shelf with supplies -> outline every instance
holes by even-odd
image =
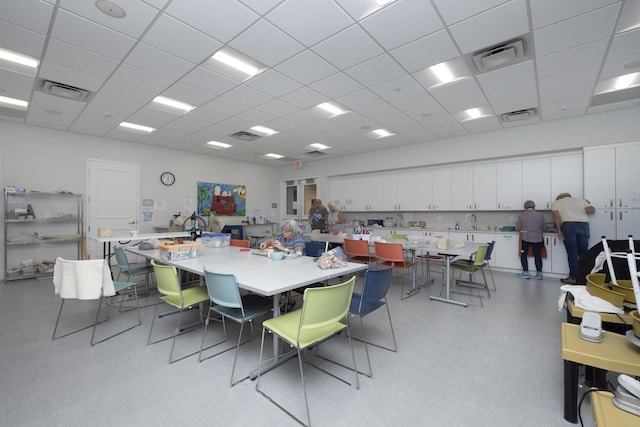
[[[4,282],[33,278],[52,277],[56,257],[79,260],[82,256],[83,224],[83,195],[66,192],[51,192],[29,191],[8,186],[4,191],[5,210],[4,215]]]

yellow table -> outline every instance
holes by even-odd
[[[565,307],[567,311],[567,323],[580,323],[581,320],[586,310],[576,306],[572,296],[568,295],[565,301]],[[624,314],[618,315],[610,313],[606,313],[598,312],[603,322],[632,325],[633,320],[630,314],[626,311]]]
[[[640,425],[640,417],[620,409],[613,404],[613,393],[601,391],[591,393],[591,397],[593,418],[596,426],[601,427],[628,427]]]
[[[584,365],[596,368],[602,371],[611,371],[636,376],[640,376],[640,348],[629,342],[626,336],[606,331],[603,332],[603,343],[595,343],[584,340],[579,337],[579,325],[562,322],[561,326],[562,338],[562,356],[564,363],[564,417],[568,422],[577,423],[578,365]],[[600,388],[606,388],[606,382],[595,385]],[[606,377],[601,375],[601,383]]]

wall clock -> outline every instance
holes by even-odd
[[[160,177],[161,182],[166,186],[170,186],[174,184],[175,182],[175,176],[173,173],[169,172],[163,172]]]

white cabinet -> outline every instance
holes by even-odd
[[[68,259],[81,259],[81,248],[83,225],[83,199],[81,194],[31,192],[14,193],[5,189],[4,196],[5,209],[4,222],[4,260],[5,272],[4,281],[51,276],[55,259],[61,257]]]
[[[582,154],[569,154],[565,155],[551,156],[551,194],[554,201],[558,193],[567,192],[575,197],[583,197],[583,158]]]
[[[377,211],[382,210],[382,182],[381,175],[375,175],[367,175],[357,176],[355,179],[355,184],[354,211]]]
[[[333,201],[340,210],[345,211],[353,210],[353,200],[355,193],[355,178],[351,177],[343,177],[339,178],[333,178],[331,181],[331,201]]]
[[[496,167],[495,163],[466,166],[451,167],[452,187],[452,210],[496,210]]]
[[[452,181],[451,168],[435,168],[433,171],[432,178],[433,210],[452,210]]]
[[[597,212],[590,217],[590,245],[596,244],[600,240],[601,236],[605,236],[609,239],[625,239],[629,234],[637,236],[640,231],[640,178],[640,169],[637,165],[640,154],[640,143],[588,148],[584,149],[584,164],[585,172],[584,181],[586,197],[590,200]]]
[[[543,272],[549,272],[559,274],[566,276],[569,274],[569,269],[567,253],[563,242],[556,234],[550,235],[544,234],[544,242],[547,254],[547,258],[543,260]]]
[[[414,172],[400,172],[381,175],[382,193],[382,210],[389,211],[405,211],[414,209]]]
[[[538,210],[550,209],[552,201],[551,190],[551,161],[549,157],[522,159],[522,203],[526,200],[533,200]]]
[[[518,210],[522,208],[523,204],[523,179],[522,160],[498,162],[496,166],[496,201],[498,210]]]
[[[414,209],[421,211],[426,210],[433,210],[433,170],[429,169],[422,170],[414,171]]]
[[[495,234],[495,241],[496,241],[492,258],[495,260],[495,264],[497,267],[518,270],[522,269],[520,261],[519,250],[519,237],[517,233],[509,234]]]

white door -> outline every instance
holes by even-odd
[[[88,159],[88,189],[87,210],[88,214],[87,233],[88,237],[97,237],[99,227],[111,227],[113,236],[127,236],[131,230],[138,230],[139,206],[139,166],[137,164]],[[92,240],[88,239],[88,249],[92,259],[102,257],[103,246]]]

